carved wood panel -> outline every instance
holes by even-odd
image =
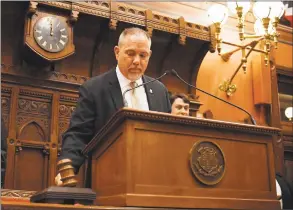
[[[6,128],[8,128],[9,122],[10,105],[11,99],[10,101],[11,95],[11,88],[2,87],[1,90],[1,114]]]
[[[43,142],[50,141],[49,138],[50,130],[51,104],[52,94],[43,93],[25,89],[21,89],[18,100],[16,124],[17,126],[17,138],[22,139],[38,141]]]
[[[61,95],[60,98],[58,118],[59,126],[59,133],[58,142],[61,146],[62,142],[62,135],[66,130],[69,126],[71,116],[75,109],[77,100],[78,100],[77,96],[73,97],[74,96]]]
[[[15,160],[14,171],[15,175],[14,180],[14,188],[22,190],[34,190],[38,191],[43,189],[47,187],[48,177],[48,162],[49,156],[48,147],[45,146],[35,145],[18,141],[17,144],[15,156]]]

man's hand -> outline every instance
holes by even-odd
[[[58,186],[62,186],[63,184],[62,180],[61,182],[61,176],[59,172],[55,178],[55,184]]]

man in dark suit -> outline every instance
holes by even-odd
[[[126,90],[153,79],[144,75],[146,69],[151,55],[151,40],[149,36],[144,30],[137,28],[130,28],[123,31],[120,35],[118,45],[114,49],[116,59],[118,64],[116,68],[96,77],[92,78],[80,87],[80,96],[75,110],[72,116],[68,130],[63,135],[63,140],[61,157],[58,159],[71,159],[76,173],[78,173],[79,168],[83,163],[85,159],[81,152],[93,137],[107,122],[112,115],[118,110],[124,106],[124,99],[126,100],[128,107],[143,110],[149,110],[161,112],[171,112],[171,107],[167,90],[165,86],[160,82],[156,81],[140,87],[128,92],[123,100],[122,93]],[[59,173],[55,179],[56,185],[62,185]]]

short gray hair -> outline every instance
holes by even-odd
[[[145,36],[149,42],[150,47],[151,45],[151,38],[148,33],[144,30],[140,28],[134,27],[130,28],[123,29],[125,30],[120,34],[118,44],[118,46],[121,46],[126,36],[137,34],[140,34]]]

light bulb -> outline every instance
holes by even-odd
[[[235,0],[234,1],[232,0],[227,0],[227,5],[229,9],[232,13],[237,14],[237,10],[236,9],[237,7],[241,7],[243,8],[242,12],[244,16],[249,10],[250,8],[250,2],[248,1],[241,1],[237,0],[239,1]]]
[[[292,120],[293,116],[293,107],[287,107],[285,110],[285,116],[290,120]]]
[[[259,2],[254,3],[253,10],[254,16],[259,19],[268,18],[269,18],[272,11],[272,7],[271,2],[263,2],[257,1]]]
[[[227,21],[228,15],[228,9],[224,5],[216,4],[209,8],[208,12],[208,16],[214,24],[215,23],[220,23],[222,25]]]
[[[258,18],[255,22],[254,26],[254,30],[257,35],[265,35],[265,30],[263,26],[262,21],[259,19]],[[272,34],[273,32],[273,27],[270,21],[268,28],[268,34]]]

